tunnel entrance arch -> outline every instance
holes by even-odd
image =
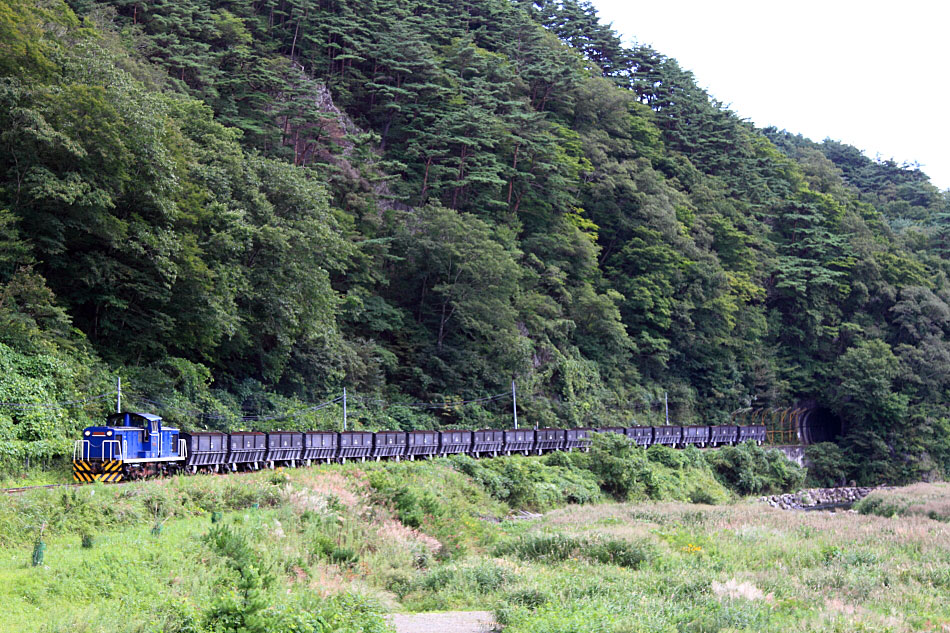
[[[812,444],[822,442],[833,442],[839,440],[843,433],[843,422],[828,409],[824,407],[817,406],[806,410],[801,416],[798,425],[803,444]]]
[[[754,408],[743,409],[733,413],[734,423],[742,425],[766,425],[767,444],[778,445],[805,445],[823,442],[837,441],[843,433],[843,423],[827,408],[813,402],[806,402],[796,407]]]

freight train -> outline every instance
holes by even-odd
[[[642,426],[562,429],[558,428],[520,429],[381,431],[280,431],[186,432],[163,425],[161,417],[152,414],[126,412],[109,415],[104,425],[87,427],[74,447],[73,464],[74,480],[81,482],[114,482],[162,475],[245,471],[278,466],[292,467],[321,462],[398,460],[464,454],[477,458],[516,454],[542,454],[554,451],[588,450],[594,432],[618,433],[642,448],[653,445],[714,447],[752,441],[762,445],[766,438],[765,425],[665,426]]]

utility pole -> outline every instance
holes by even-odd
[[[666,424],[669,425],[669,418],[668,397],[668,393],[664,391],[665,416],[666,420]]]
[[[512,388],[513,408],[514,428],[518,429],[517,404],[517,400],[515,382],[516,381],[512,380]]]
[[[346,389],[347,388],[343,387],[343,431],[345,432],[347,429],[347,398]]]
[[[121,377],[117,377],[117,398],[116,413],[121,413]]]

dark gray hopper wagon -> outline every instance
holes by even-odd
[[[267,451],[264,459],[270,465],[285,464],[293,467],[302,458],[304,441],[304,434],[300,432],[275,431],[266,433],[267,439]]]
[[[464,453],[468,453],[472,450],[473,436],[473,431],[467,430],[447,430],[439,432],[439,454],[444,455]]]
[[[681,444],[682,440],[682,427],[678,426],[655,426],[653,429],[654,435],[653,440],[653,444],[667,445],[675,447]]]
[[[351,431],[339,433],[339,450],[338,457],[344,462],[348,459],[358,459],[362,461],[371,456],[373,445],[373,433],[369,432],[356,432]]]
[[[706,426],[684,426],[683,428],[682,445],[697,445],[703,447],[710,441],[710,427]]]
[[[439,437],[437,431],[412,431],[408,433],[408,440],[406,454],[412,461],[417,456],[430,456],[438,454],[439,448]]]
[[[653,427],[647,426],[634,426],[625,428],[625,435],[634,442],[637,446],[648,446],[652,444],[653,440]]]
[[[504,431],[489,429],[474,431],[474,436],[472,450],[473,455],[477,456],[496,456],[503,450],[504,444]]]
[[[265,433],[242,431],[230,433],[229,449],[227,462],[234,471],[241,465],[251,465],[255,467],[264,462],[267,450],[267,437]]]
[[[509,455],[513,453],[520,452],[526,455],[533,449],[534,445],[535,432],[533,430],[521,429],[511,429],[503,431],[504,452]]]
[[[301,459],[306,463],[316,460],[323,460],[328,463],[337,457],[338,443],[338,433],[329,431],[312,431],[304,433],[304,449]]]
[[[552,451],[563,450],[566,436],[566,432],[564,429],[546,428],[536,430],[536,443],[535,447],[538,454]]]
[[[395,457],[397,460],[405,454],[407,443],[406,433],[393,431],[381,431],[374,434],[374,441],[372,455],[377,461],[384,457]]]
[[[192,433],[180,432],[180,438],[185,441],[186,453],[185,468],[195,474],[199,469],[217,472],[220,466],[227,463],[229,438],[227,434],[218,432],[202,432]]]

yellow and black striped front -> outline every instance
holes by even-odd
[[[92,461],[80,460],[74,460],[73,465],[73,471],[74,481],[81,482],[88,482],[101,481],[107,483],[113,483],[123,481],[122,462],[119,460]]]

